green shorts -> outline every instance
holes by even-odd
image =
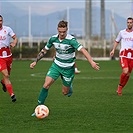
[[[53,62],[52,65],[49,70],[47,74],[47,76],[48,76],[54,79],[55,80],[57,80],[60,75],[62,80],[64,86],[70,86],[71,85],[74,78],[74,74],[75,70],[74,72],[74,66],[70,68],[66,68],[60,67]]]

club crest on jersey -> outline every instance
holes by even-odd
[[[6,34],[6,30],[4,30],[4,34]]]

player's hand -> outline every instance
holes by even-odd
[[[34,61],[34,62],[30,64],[30,68],[33,69],[34,67],[34,65],[35,67],[37,63]]]
[[[92,68],[96,69],[94,70],[99,70],[100,69],[99,65],[100,64],[93,61],[91,64]]]
[[[114,54],[114,49],[110,52],[110,56],[113,56]]]
[[[15,43],[11,43],[10,45],[11,47],[15,47],[17,45]]]

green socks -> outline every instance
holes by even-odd
[[[40,92],[40,94],[38,98],[38,105],[44,104],[46,98],[48,94],[48,89],[42,88]]]
[[[73,92],[72,88],[73,89],[72,85],[71,83],[70,89],[67,95],[69,98],[72,94]]]

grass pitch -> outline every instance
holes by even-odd
[[[8,93],[4,93],[1,89],[0,94],[0,132],[3,133],[67,133],[132,133],[133,129],[133,74],[129,81],[123,90],[123,96],[119,97],[116,93],[117,85],[119,82],[119,77],[121,73],[121,69],[119,65],[119,61],[98,61],[101,68],[98,72],[92,69],[87,61],[78,60],[77,63],[81,73],[76,75],[73,84],[73,89],[74,93],[71,97],[63,96],[61,89],[62,84],[59,78],[50,88],[48,96],[46,100],[45,105],[49,107],[50,113],[48,117],[41,120],[31,116],[37,104],[37,99],[43,84],[46,73],[51,65],[52,61],[40,61],[36,67],[32,71],[29,67],[29,64],[33,61],[14,61],[11,76],[10,78],[12,82],[14,91],[17,97],[17,103],[12,103]]]

